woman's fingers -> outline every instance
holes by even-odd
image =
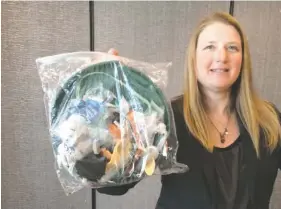
[[[117,56],[119,55],[119,53],[116,49],[112,48],[108,51],[109,54]]]

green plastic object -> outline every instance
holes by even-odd
[[[165,140],[169,149],[167,156],[159,155],[156,162],[160,169],[169,170],[176,164],[175,157],[177,149],[177,140],[173,134],[174,132],[171,120],[173,118],[169,104],[163,92],[149,77],[139,70],[125,65],[118,61],[108,61],[100,63],[93,64],[77,72],[63,83],[55,98],[51,106],[51,128],[56,127],[59,123],[65,119],[65,113],[71,100],[82,100],[89,92],[96,93],[98,97],[106,96],[106,92],[110,92],[116,97],[109,102],[115,107],[120,108],[121,97],[125,99],[133,110],[139,112],[149,115],[153,112],[157,112],[158,114],[163,116],[163,123],[165,124],[168,137]],[[107,162],[100,156],[90,153],[81,160],[77,161],[75,168],[78,175],[90,181],[94,182],[98,186],[102,185],[100,178],[105,174],[105,165]],[[124,176],[123,168],[109,176],[108,182],[102,182],[106,185],[110,185],[109,181],[113,184],[117,184],[128,183],[139,180],[143,177],[133,173],[128,176]],[[156,135],[152,142],[155,147],[162,140],[161,136]],[[57,144],[53,142],[53,148],[57,153]],[[131,149],[131,154],[133,157],[137,149]],[[98,126],[98,123],[93,123],[93,126]]]
[[[78,72],[66,81],[58,93],[55,101],[52,106],[51,119],[51,124],[54,124],[67,104],[72,99],[82,99],[87,90],[98,88],[100,83],[102,82],[103,88],[112,92],[119,97],[124,96],[127,101],[135,107],[135,110],[149,113],[153,108],[160,107],[164,109],[164,121],[167,127],[168,133],[170,129],[170,120],[169,105],[162,91],[148,76],[136,69],[123,65],[118,61],[108,61],[89,66],[86,68]],[[118,105],[118,101],[114,100],[116,105]],[[155,103],[156,105],[151,105],[151,102]]]

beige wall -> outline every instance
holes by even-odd
[[[42,89],[35,63],[36,57],[77,50],[89,50],[89,2],[15,2],[2,2],[2,55],[1,59],[2,99],[2,175],[2,191],[1,196],[3,209],[87,209],[91,208],[91,194],[88,189],[69,197],[66,197],[57,178],[54,168],[54,160],[48,133],[44,107]]]
[[[2,2],[2,9],[2,108],[2,208],[7,209],[55,209],[59,208],[68,209],[91,209],[91,193],[90,189],[85,189],[67,198],[60,185],[54,170],[54,159],[49,140],[41,87],[35,64],[35,59],[40,56],[44,56],[58,53],[82,50],[88,50],[90,46],[89,2]],[[173,67],[170,72],[168,90],[169,98],[181,93],[183,81],[183,71],[185,51],[191,31],[202,16],[214,11],[229,11],[229,2],[200,2],[192,1],[190,2],[94,2],[94,9],[93,13],[94,41],[95,50],[106,51],[111,47],[117,48],[123,56],[151,62],[173,62]],[[256,86],[261,95],[275,103],[281,111],[281,86],[279,82],[281,75],[281,36],[281,2],[244,2],[236,1],[234,11],[235,15],[245,29],[250,43],[250,48],[253,60],[254,77]],[[127,194],[122,197],[113,197],[97,194],[97,209],[121,208],[136,209],[141,208],[152,209],[155,205],[160,189],[159,177],[153,177],[143,181]],[[281,209],[281,177],[279,171],[279,177],[276,183],[276,188],[272,198],[271,209]]]

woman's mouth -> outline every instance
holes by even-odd
[[[230,70],[226,68],[217,68],[215,69],[211,69],[211,72],[215,72],[220,73],[227,72]]]

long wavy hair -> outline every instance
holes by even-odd
[[[238,32],[240,36],[242,45],[242,63],[240,75],[231,88],[231,95],[230,104],[237,113],[246,129],[249,133],[253,142],[258,157],[259,156],[260,138],[264,134],[265,142],[270,151],[274,150],[280,141],[281,131],[278,113],[276,111],[272,104],[260,98],[254,89],[252,79],[252,68],[249,50],[248,42],[244,33],[240,25],[237,20],[227,13],[217,12],[212,15],[207,17],[200,22],[191,37],[186,56],[185,76],[184,97],[184,116],[186,124],[191,132],[201,143],[206,149],[212,152],[214,145],[210,139],[210,134],[208,130],[206,122],[208,119],[205,109],[203,94],[201,94],[195,73],[196,63],[196,52],[198,37],[205,27],[213,23],[218,22],[233,26]]]

